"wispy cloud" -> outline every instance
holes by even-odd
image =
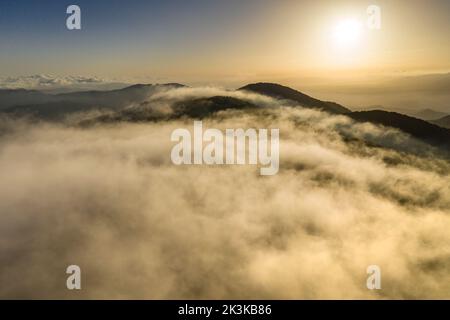
[[[79,89],[92,89],[104,87],[108,89],[108,85],[117,84],[121,83],[119,81],[103,78],[95,77],[73,76],[56,76],[45,74],[34,75],[13,77],[4,77],[0,78],[0,89],[24,89],[47,90],[55,90],[68,89],[72,90]]]

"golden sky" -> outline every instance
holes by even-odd
[[[82,12],[82,31],[67,31],[64,26],[66,15],[64,6],[53,1],[44,1],[39,4],[27,1],[0,4],[0,39],[3,44],[0,68],[5,75],[21,75],[39,73],[63,75],[93,75],[107,77],[212,83],[232,81],[294,79],[350,81],[366,80],[401,74],[441,73],[449,71],[450,39],[450,2],[445,0],[391,0],[385,1],[347,0],[310,0],[306,1],[288,0],[205,1],[199,0],[139,1],[91,1],[80,0],[79,4]],[[366,10],[369,5],[377,5],[381,11],[381,30],[371,30],[365,25],[368,18]]]

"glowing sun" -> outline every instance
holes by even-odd
[[[333,39],[336,44],[342,47],[352,47],[358,44],[362,31],[362,26],[360,22],[356,20],[351,19],[341,20],[341,21],[337,23],[333,30]]]

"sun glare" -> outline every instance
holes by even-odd
[[[342,47],[351,47],[355,46],[358,42],[360,38],[362,31],[362,27],[361,23],[356,20],[350,19],[345,20],[341,20],[335,27],[333,31],[333,39],[336,44]]]

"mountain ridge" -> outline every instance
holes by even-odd
[[[450,130],[436,125],[423,120],[398,113],[379,110],[373,110],[371,111],[359,111],[353,112],[347,115],[354,120],[360,122],[368,122],[398,129],[414,137],[422,140],[436,146],[442,146],[450,149]]]
[[[0,107],[4,97],[25,94],[26,99],[50,97],[46,102],[21,105],[9,107],[3,110],[4,113],[18,115],[30,115],[49,120],[59,120],[72,113],[83,112],[93,110],[104,110],[109,112],[85,123],[91,123],[97,121],[101,123],[127,121],[135,122],[150,121],[156,121],[171,118],[189,117],[194,118],[203,118],[227,109],[243,109],[256,108],[257,106],[247,100],[224,95],[199,98],[188,98],[174,102],[170,115],[153,109],[153,102],[147,98],[160,89],[187,87],[178,83],[169,83],[167,84],[136,84],[120,89],[105,91],[84,91],[51,95],[34,90],[14,89],[0,90]],[[403,114],[381,110],[359,111],[354,112],[334,102],[318,100],[294,89],[277,84],[260,82],[246,85],[234,91],[251,92],[279,99],[292,101],[299,106],[321,110],[331,114],[347,116],[358,122],[366,122],[395,128],[433,145],[450,149],[450,130],[433,122],[429,122]]]
[[[184,85],[176,83],[171,83],[167,84],[136,84],[119,89],[100,91],[101,90],[80,91],[67,93],[51,94],[34,90],[18,89],[6,89],[0,90],[0,111],[8,114],[23,115],[30,115],[46,119],[57,120],[61,119],[64,115],[76,112],[89,111],[93,109],[97,109],[118,110],[128,105],[142,102],[153,93],[160,89],[185,87]]]
[[[337,114],[345,114],[351,112],[349,109],[337,103],[328,101],[324,101],[314,98],[303,93],[299,91],[286,86],[274,83],[260,82],[256,83],[249,84],[238,89],[238,90],[243,91],[248,91],[252,92],[266,95],[274,98],[290,100],[298,103],[305,107],[310,108],[315,108],[332,113]]]
[[[436,125],[440,126],[444,128],[450,129],[450,115],[448,115],[436,120],[428,121]]]

